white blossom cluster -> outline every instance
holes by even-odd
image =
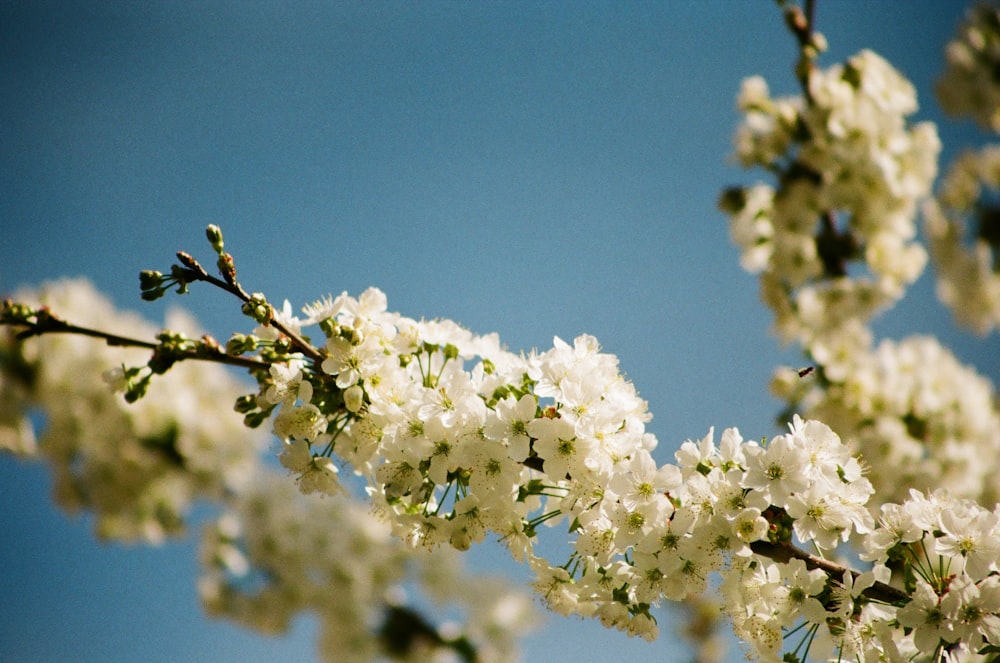
[[[226,617],[266,634],[285,632],[292,618],[306,610],[319,618],[319,658],[340,663],[362,663],[376,660],[445,661],[462,660],[444,643],[460,637],[468,639],[475,648],[477,662],[494,663],[517,660],[517,639],[531,629],[537,616],[527,596],[490,577],[469,577],[455,552],[413,551],[391,536],[389,529],[360,504],[344,498],[325,499],[301,495],[292,484],[272,471],[261,475],[235,505],[207,528],[202,541],[202,575],[198,583],[203,604],[210,615]],[[444,623],[425,633],[409,633],[413,641],[405,644],[393,639],[391,632],[380,633],[394,610],[404,609],[407,589],[418,578],[420,590],[436,603],[465,612],[465,623]]]
[[[463,621],[440,624],[441,638],[467,638],[481,661],[504,661],[516,659],[516,637],[530,630],[532,615],[527,598],[496,579],[465,577],[455,556],[418,554],[393,539],[368,510],[346,500],[311,501],[259,462],[270,437],[246,427],[231,405],[248,388],[218,363],[183,361],[152,381],[146,397],[129,405],[102,374],[117,376],[125,364],[144,365],[150,350],[109,346],[101,339],[70,333],[48,333],[17,342],[15,327],[0,327],[0,450],[46,461],[53,470],[56,501],[70,512],[92,512],[97,532],[102,538],[158,544],[183,532],[195,501],[223,504],[228,511],[203,533],[203,576],[199,584],[206,610],[272,634],[302,611],[314,611],[322,622],[321,654],[329,661],[356,660],[456,660],[441,657],[451,649],[417,641],[394,650],[371,650],[380,640],[371,617],[390,606],[396,586],[420,585],[442,610],[464,609]],[[85,279],[66,279],[15,293],[18,303],[46,307],[62,320],[131,338],[150,339],[160,330],[138,316],[119,311]],[[195,325],[188,316],[172,312],[166,322],[195,335]]]
[[[914,490],[904,502],[884,504],[879,513],[879,527],[864,540],[862,558],[875,563],[873,570],[863,573],[846,572],[830,587],[822,570],[810,570],[802,560],[793,559],[785,565],[757,559],[723,581],[722,593],[736,632],[764,660],[778,661],[787,640],[792,639],[814,659],[832,661],[962,661],[983,659],[975,655],[985,646],[1000,642],[1000,578],[996,561],[1000,552],[1000,514],[941,490],[924,494]],[[912,597],[904,606],[866,600],[863,594],[879,581],[886,582],[903,559],[913,574],[906,582]]]
[[[900,504],[888,503],[880,509],[880,530],[865,541],[863,558],[875,562],[878,568],[894,559],[906,559],[914,573],[912,599],[896,611],[880,605],[871,609],[871,613],[879,612],[880,625],[865,624],[863,619],[849,628],[853,641],[853,652],[861,652],[867,647],[877,647],[897,660],[912,660],[918,652],[924,660],[941,660],[943,651],[949,660],[968,660],[985,645],[996,645],[1000,640],[1000,579],[998,561],[1000,554],[1000,506],[989,511],[970,500],[954,497],[946,490],[939,489],[929,493],[911,492],[909,498]],[[894,615],[899,626],[912,631],[905,637],[886,638],[884,623]]]
[[[984,128],[996,132],[1000,132],[1000,31],[1000,9],[995,2],[985,2],[970,8],[954,40],[947,45],[945,53],[947,66],[936,86],[936,93],[943,109],[951,115],[968,115]]]
[[[988,459],[1000,457],[1000,422],[993,385],[970,367],[964,365],[933,337],[915,336],[897,342],[886,338],[873,348],[849,354],[830,371],[823,367],[824,380],[803,380],[792,370],[777,371],[772,385],[777,396],[798,404],[806,416],[820,419],[838,431],[848,445],[863,456],[869,468],[866,476],[874,484],[879,503],[905,500],[911,490],[946,489],[953,495],[992,504],[1000,497],[1000,479]]]
[[[996,563],[1000,547],[1000,516],[966,498],[996,505],[1000,490],[991,459],[1000,455],[1000,417],[993,385],[926,336],[875,344],[869,324],[873,314],[895,302],[923,269],[926,254],[916,242],[915,214],[935,175],[939,144],[932,124],[907,125],[906,118],[918,108],[912,86],[877,55],[864,52],[826,71],[805,67],[803,97],[772,99],[762,78],[745,80],[738,104],[747,117],[736,136],[737,154],[743,167],[763,166],[776,176],[777,186],[763,184],[727,191],[722,200],[745,270],[761,274],[762,299],[775,313],[780,338],[800,343],[815,366],[805,371],[784,369],[776,373],[772,388],[796,410],[832,426],[864,460],[864,475],[875,491],[867,509],[880,520],[872,533],[855,525],[854,543],[875,566],[867,573],[846,572],[829,585],[830,569],[811,568],[802,560],[755,559],[723,580],[723,596],[737,635],[765,659],[779,660],[790,634],[799,633],[792,657],[861,661],[975,660],[1000,640],[1000,586]],[[940,271],[939,294],[963,321],[984,334],[995,326],[1000,294],[996,280],[995,222],[1000,154],[990,148],[963,156],[946,179],[937,199],[924,203],[929,241]],[[971,46],[995,52],[1000,29],[995,9],[979,9],[965,44],[951,45],[956,54]],[[996,67],[978,58],[980,89],[974,95],[967,80],[944,81],[954,97],[965,94],[983,110],[995,86]],[[906,589],[908,600],[870,600],[879,580]],[[967,217],[978,215],[974,250],[968,251]],[[802,513],[784,509],[796,528]]]
[[[729,191],[720,204],[731,217],[731,237],[741,249],[744,269],[761,274],[761,298],[775,312],[777,333],[785,341],[797,341],[809,349],[841,344],[880,310],[894,303],[920,274],[926,262],[925,250],[914,241],[916,212],[919,201],[930,193],[940,146],[935,127],[929,123],[908,124],[907,118],[918,109],[913,86],[883,59],[871,51],[862,51],[843,64],[809,72],[804,97],[771,98],[765,79],[757,76],[745,79],[737,104],[746,117],[736,136],[736,154],[743,167],[762,167],[777,175],[778,187],[762,184]]]
[[[937,196],[924,205],[925,227],[938,278],[937,287],[939,299],[950,307],[959,322],[983,335],[1000,326],[1000,145],[990,145],[978,151],[966,151],[954,162],[941,183]]]
[[[368,479],[370,495],[396,534],[415,547],[448,544],[460,550],[494,532],[535,572],[534,589],[554,612],[598,618],[604,624],[650,639],[658,633],[650,606],[704,592],[713,573],[720,573],[727,612],[737,633],[761,660],[778,660],[787,640],[797,631],[819,659],[936,660],[943,651],[969,653],[1000,641],[1000,596],[996,562],[1000,539],[1000,517],[942,489],[928,494],[910,490],[902,503],[882,506],[877,523],[867,504],[875,491],[864,467],[827,424],[795,417],[789,432],[762,443],[744,440],[736,428],[681,445],[674,464],[657,465],[650,453],[657,441],[643,429],[649,415],[611,356],[601,353],[594,338],[583,336],[570,345],[557,340],[552,350],[515,356],[500,349],[495,337],[477,337],[449,322],[418,322],[387,311],[384,295],[372,289],[355,299],[345,294],[306,307],[303,321],[284,314],[284,324],[319,323],[327,334],[327,358],[318,372],[273,370],[260,389],[265,405],[284,393],[274,425],[285,441],[284,463],[297,474],[302,492],[339,492],[336,457],[347,459]],[[948,385],[920,384],[917,359],[929,350],[916,341],[899,349],[885,344],[874,359],[886,373],[900,372],[901,407],[949,423],[943,412],[955,404],[927,402]],[[875,566],[862,575],[806,555],[781,558],[789,543],[810,546],[827,558],[851,539]],[[539,523],[566,523],[570,550],[551,561],[539,543]],[[908,601],[906,592],[887,583],[901,555],[911,555],[920,596]],[[915,635],[920,620],[928,620],[932,602],[942,613],[930,635]],[[331,379],[344,394],[343,400],[314,396]],[[967,380],[957,365],[953,385]],[[858,380],[886,381],[879,374]],[[886,385],[882,399],[896,394]]]
[[[201,595],[208,610],[267,632],[281,631],[298,611],[318,614],[322,654],[329,660],[365,661],[393,654],[416,660],[453,660],[466,642],[482,661],[507,661],[532,616],[523,598],[494,583],[467,580],[453,554],[494,535],[533,571],[533,588],[551,611],[578,615],[650,640],[659,632],[651,607],[704,592],[718,575],[727,616],[752,655],[761,660],[974,661],[1000,652],[1000,510],[999,487],[992,460],[1000,456],[1000,415],[993,386],[929,337],[874,343],[870,319],[899,299],[924,268],[927,253],[916,241],[915,216],[936,175],[939,143],[933,124],[908,122],[918,108],[913,86],[878,55],[864,50],[841,65],[820,69],[801,61],[802,96],[775,99],[760,76],[744,81],[738,104],[746,118],[736,135],[736,154],[743,167],[763,167],[777,182],[728,190],[722,201],[744,268],[761,275],[761,293],[783,341],[800,343],[816,367],[777,373],[773,389],[798,410],[786,433],[757,443],[733,428],[682,444],[671,464],[657,464],[646,404],[593,337],[584,335],[542,351],[511,354],[494,335],[478,336],[447,320],[419,321],[391,312],[381,290],[322,299],[295,315],[288,304],[274,315],[262,294],[243,299],[261,327],[226,344],[233,355],[259,351],[258,392],[237,402],[248,423],[270,419],[282,446],[278,460],[295,478],[299,491],[256,466],[258,444],[220,415],[237,393],[226,374],[206,365],[174,367],[139,404],[126,407],[96,377],[112,365],[144,361],[79,336],[50,334],[20,346],[0,338],[0,446],[50,459],[63,505],[95,510],[102,535],[156,541],[179,530],[192,499],[225,498],[228,511],[205,530]],[[934,200],[925,203],[928,239],[941,272],[938,292],[963,321],[984,334],[1000,324],[1000,282],[997,275],[996,191],[1000,188],[1000,147],[961,157]],[[946,106],[998,129],[996,80],[1000,23],[996,9],[976,9],[949,50],[949,72],[938,89]],[[18,299],[50,306],[75,322],[140,337],[156,333],[139,321],[123,317],[84,283],[67,282]],[[412,630],[405,652],[372,628],[407,609],[403,595],[415,569],[431,599],[464,608],[469,623]],[[362,479],[378,520],[345,499],[347,467]],[[822,38],[792,22],[805,54],[822,49]],[[838,562],[846,543],[871,567],[859,573]],[[34,406],[46,413],[39,443],[26,410]],[[221,232],[210,226],[209,239],[225,265]],[[205,273],[184,253],[180,276]],[[976,214],[980,225],[971,252],[967,220]],[[317,348],[302,331],[312,326],[323,332]],[[245,295],[225,269],[220,284]],[[154,295],[170,279],[154,272]],[[543,526],[566,534],[542,541]]]
[[[619,372],[615,357],[602,353],[593,337],[581,336],[571,346],[557,339],[552,350],[519,356],[501,350],[495,337],[477,337],[449,322],[418,322],[387,311],[384,294],[372,288],[356,299],[345,294],[306,308],[307,320],[283,318],[283,324],[319,323],[328,335],[321,371],[275,369],[262,383],[259,399],[269,405],[285,394],[275,417],[275,432],[286,441],[281,461],[296,474],[302,492],[340,493],[338,456],[368,478],[370,496],[397,535],[413,546],[450,545],[461,550],[493,533],[534,570],[534,588],[554,612],[597,617],[605,624],[651,639],[658,631],[649,606],[704,591],[709,575],[755,564],[751,544],[776,537],[779,524],[788,520],[785,536],[830,551],[856,533],[870,533],[875,525],[866,505],[873,489],[857,460],[824,423],[796,419],[791,431],[764,444],[743,440],[736,429],[727,429],[718,448],[710,435],[698,443],[686,442],[677,453],[678,464],[658,466],[651,455],[657,440],[645,430],[646,406]],[[570,536],[570,552],[554,563],[539,552],[538,525],[564,522]],[[330,380],[344,393],[342,401],[318,394]],[[477,359],[467,369],[462,358]]]
[[[7,365],[0,373],[0,400],[11,407],[0,425],[0,440],[5,450],[42,457],[52,467],[55,499],[67,511],[93,511],[96,529],[100,537],[158,543],[183,531],[185,517],[195,499],[217,499],[244,486],[254,471],[267,437],[248,432],[237,415],[225,416],[244,388],[222,366],[204,363],[180,365],[153,384],[149,398],[127,405],[102,376],[127,362],[144,364],[150,351],[108,346],[104,341],[75,334],[47,334],[13,345],[14,328],[4,328],[0,341],[5,356],[12,358],[20,351],[18,371]],[[67,321],[138,338],[152,338],[160,330],[137,315],[119,311],[87,281],[67,279],[46,284],[36,290],[23,290],[15,294],[17,301],[48,308]],[[168,314],[167,325],[193,332],[193,320],[179,311]],[[43,415],[38,440],[30,414],[35,410]]]

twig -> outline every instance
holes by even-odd
[[[190,281],[203,281],[211,284],[235,296],[246,304],[252,303],[252,296],[246,292],[236,279],[232,256],[227,253],[220,255],[219,268],[225,280],[220,279],[211,275],[189,254],[182,252],[177,252],[177,258],[189,271]],[[318,365],[325,359],[324,354],[299,335],[275,318],[273,306],[267,303],[270,310],[265,324],[275,328],[290,340],[294,349],[301,353]]]
[[[793,559],[799,559],[805,562],[807,568],[824,570],[831,578],[838,579],[843,578],[844,574],[849,572],[856,578],[860,573],[803,551],[790,544],[773,543],[766,541],[751,542],[751,549],[757,554],[785,564]],[[871,600],[897,605],[909,601],[910,597],[906,592],[881,582],[876,581],[873,585],[862,591],[862,595]]]
[[[75,334],[104,340],[109,347],[132,347],[151,350],[155,352],[161,348],[160,343],[113,334],[99,330],[69,323],[58,318],[43,308],[37,312],[36,322],[0,318],[0,325],[26,328],[15,335],[20,340],[47,334]],[[172,355],[179,360],[202,360],[251,369],[266,367],[271,364],[258,358],[229,355],[219,350],[211,350],[207,344],[202,344],[199,348],[190,350],[175,350]]]

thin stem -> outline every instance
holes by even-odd
[[[0,325],[7,325],[17,327],[27,327],[24,331],[19,332],[16,336],[19,340],[46,334],[75,334],[104,340],[109,347],[134,347],[155,351],[161,347],[158,343],[118,335],[69,323],[49,315],[44,318],[44,322],[33,323],[28,321],[0,321]],[[205,345],[198,349],[178,351],[173,355],[179,360],[201,360],[252,369],[268,367],[269,363],[257,358],[228,355],[220,351],[211,351]]]
[[[809,75],[814,68],[815,55],[814,30],[815,0],[805,0],[804,9],[796,5],[792,5],[786,8],[784,13],[786,24],[798,42],[799,50],[799,57],[795,71],[807,103],[811,105],[812,100],[808,85]]]
[[[235,279],[235,269],[228,272],[231,276],[226,281],[210,275],[192,256],[184,252],[178,252],[177,257],[189,271],[188,275],[192,280],[203,281],[215,286],[235,296],[245,303],[250,301],[251,297]],[[297,333],[287,327],[274,317],[274,308],[268,303],[270,310],[269,320],[266,324],[273,327],[290,339],[294,348],[318,365],[325,359],[324,354],[304,339]]]
[[[813,31],[815,11],[815,0],[805,0],[805,7],[804,11],[808,30],[808,36],[811,38]]]

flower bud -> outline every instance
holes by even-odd
[[[233,356],[237,356],[254,351],[257,347],[257,340],[255,336],[236,333],[226,342],[226,353]]]
[[[221,229],[217,225],[211,224],[206,227],[206,235],[213,249],[217,254],[222,255],[224,248],[224,243]]]
[[[144,301],[153,301],[160,298],[165,293],[164,283],[165,277],[161,272],[152,270],[145,270],[140,272],[140,282],[141,296]]]
[[[262,293],[253,293],[249,301],[245,302],[242,307],[242,312],[246,315],[262,325],[268,325],[272,318],[272,310],[265,297]]]
[[[250,413],[257,409],[257,396],[254,394],[246,394],[237,398],[234,406],[234,410],[239,413],[244,414]]]
[[[346,409],[353,413],[359,412],[363,404],[364,392],[361,386],[357,385],[353,385],[343,392],[343,396]]]
[[[29,322],[30,318],[35,317],[35,310],[31,307],[25,304],[9,300],[5,300],[3,306],[2,313],[0,313],[0,321],[11,324],[22,323]]]

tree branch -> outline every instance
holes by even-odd
[[[131,347],[158,351],[161,347],[160,343],[113,334],[99,330],[69,323],[57,317],[44,308],[34,311],[34,322],[23,316],[14,316],[8,315],[15,305],[8,300],[4,302],[3,311],[0,315],[0,325],[26,328],[15,335],[20,340],[47,334],[75,334],[104,340],[107,345],[114,347]],[[210,343],[203,341],[197,348],[190,350],[177,350],[171,355],[178,360],[202,360],[251,369],[267,367],[271,364],[258,358],[228,355],[221,350],[213,350]]]
[[[227,253],[221,255],[219,261],[219,268],[225,280],[220,279],[211,275],[189,254],[178,251],[177,256],[180,261],[189,271],[190,280],[207,282],[235,296],[246,304],[251,303],[252,297],[237,281],[235,269],[231,255]],[[318,366],[325,358],[324,353],[275,318],[273,306],[268,302],[269,312],[263,324],[274,327],[291,341],[293,348],[311,360]]]
[[[766,541],[757,541],[750,544],[754,553],[781,563],[787,563],[793,559],[799,559],[805,562],[807,569],[819,569],[825,572],[832,578],[840,580],[848,571],[856,578],[860,573],[803,551],[788,543],[773,543]],[[873,585],[863,590],[862,595],[871,600],[896,605],[910,601],[910,596],[906,592],[881,582],[876,581]]]

